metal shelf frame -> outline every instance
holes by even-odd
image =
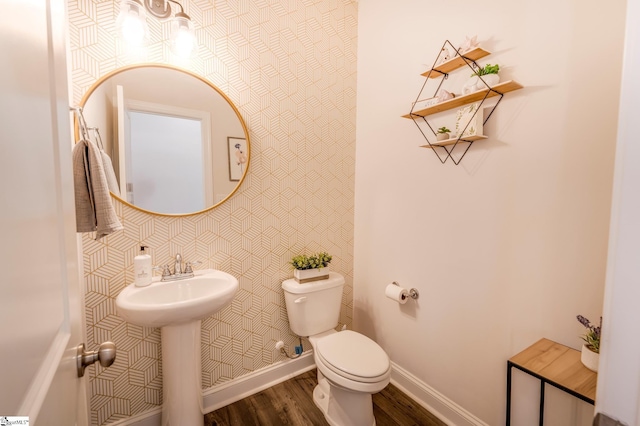
[[[430,70],[422,75],[426,77],[424,82],[409,113],[406,117],[412,119],[428,144],[421,146],[430,148],[436,155],[443,165],[450,158],[454,164],[458,165],[464,157],[473,143],[476,139],[461,137],[467,129],[488,98],[497,96],[498,100],[493,106],[489,113],[483,121],[483,126],[487,122],[501,101],[504,94],[488,85],[481,75],[477,77],[484,83],[486,87],[484,95],[481,99],[478,107],[454,143],[440,145],[436,142],[432,143],[421,126],[422,123],[426,125],[435,138],[437,133],[427,119],[428,115],[437,113],[441,111],[420,115],[420,111],[414,111],[415,107],[422,96],[428,81],[433,78],[443,77],[440,81],[432,97],[435,97],[442,87],[444,81],[448,79],[450,72],[465,65],[475,73],[481,68],[477,63],[475,59],[471,58],[470,52],[476,52],[476,49],[471,51],[462,53],[451,44],[450,40],[445,40],[440,52]],[[454,57],[438,65],[442,54],[449,46],[455,54]],[[461,156],[457,159],[452,155],[459,144],[463,150]],[[477,59],[485,56],[490,53],[482,51],[479,56],[475,55]],[[445,66],[453,62],[457,63],[453,66]],[[457,64],[461,59],[464,63],[461,65]],[[446,72],[442,69],[449,68]],[[474,101],[470,101],[466,103],[471,103]],[[439,66],[443,68],[438,69]]]

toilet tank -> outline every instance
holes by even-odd
[[[328,331],[336,327],[338,323],[342,298],[343,286],[345,281],[343,276],[337,273],[331,272],[328,279],[301,284],[293,279],[286,280],[281,284],[285,294],[286,307],[291,330],[297,335],[305,337]]]

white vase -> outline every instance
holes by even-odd
[[[586,344],[583,344],[581,352],[581,362],[589,369],[595,372],[599,371],[598,370],[599,358],[599,353],[594,352],[588,348]]]
[[[483,84],[479,80],[478,76],[474,75],[473,74],[466,82],[463,86],[461,91],[463,95],[466,95],[474,92],[478,89],[476,88],[478,84],[478,83]]]
[[[301,284],[321,280],[328,279],[330,271],[328,265],[327,267],[310,269],[302,270],[294,269],[294,278],[297,282]]]
[[[498,74],[487,74],[480,77],[484,80],[484,84],[478,77],[478,80],[476,90],[479,90],[486,89],[486,87],[485,83],[491,87],[492,87],[498,84],[500,80],[500,78]]]
[[[450,134],[448,133],[438,133],[436,137],[437,139],[437,141],[441,141],[446,140],[450,138]]]

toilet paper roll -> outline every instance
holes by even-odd
[[[401,304],[405,304],[409,298],[409,294],[408,290],[397,285],[393,284],[388,284],[385,290],[385,296]]]

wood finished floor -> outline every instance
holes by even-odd
[[[312,399],[312,392],[317,383],[316,376],[316,370],[314,369],[232,404],[205,415],[205,426],[298,425],[328,425],[321,411],[315,405]],[[413,425],[426,426],[445,426],[445,424],[426,410],[390,384],[381,392],[373,395],[374,413],[376,420],[377,426],[409,426]]]

